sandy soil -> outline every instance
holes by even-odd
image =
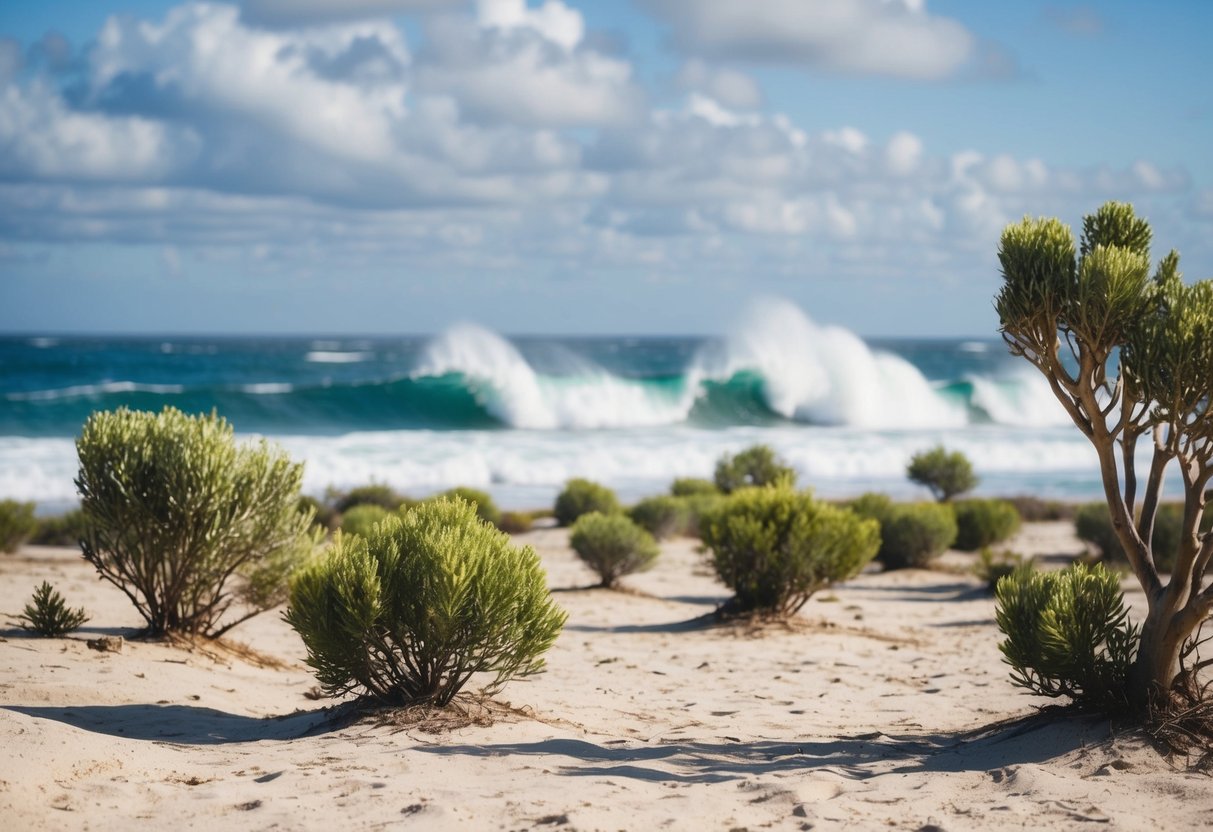
[[[754,629],[696,622],[726,597],[689,540],[667,543],[655,570],[625,579],[627,592],[584,589],[593,578],[567,547],[565,531],[541,530],[519,537],[539,551],[570,622],[549,657],[547,673],[508,685],[499,697],[513,706],[494,723],[443,730],[373,720],[334,722],[324,702],[307,698],[313,687],[300,640],[272,611],[231,631],[232,638],[282,662],[263,667],[235,654],[128,641],[119,654],[91,651],[84,641],[100,634],[129,634],[141,623],[129,601],[72,551],[32,547],[0,558],[0,613],[15,615],[44,578],[93,619],[69,639],[35,639],[12,627],[0,631],[0,818],[1,829],[281,829],[324,828],[628,830],[783,829],[1069,829],[1184,830],[1213,827],[1213,779],[1173,769],[1151,747],[1097,719],[1014,721],[1044,703],[1011,686],[998,652],[992,600],[973,577],[950,571],[869,572],[810,601],[794,626]],[[1010,547],[1060,560],[1082,549],[1065,524],[1030,524]],[[944,564],[962,568],[971,558],[950,552]]]

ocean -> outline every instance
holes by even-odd
[[[977,493],[1086,499],[1101,493],[1093,453],[1034,370],[1008,352],[1001,340],[862,339],[845,329],[815,323],[790,302],[758,302],[727,332],[706,337],[506,337],[470,323],[427,337],[0,337],[0,497],[37,501],[43,513],[68,507],[75,499],[75,436],[91,411],[121,407],[154,410],[170,405],[192,413],[216,411],[231,422],[240,436],[266,436],[306,463],[305,491],[320,497],[326,490],[380,481],[416,497],[459,484],[485,488],[506,508],[549,506],[565,480],[578,475],[601,481],[629,500],[664,491],[675,476],[709,476],[719,456],[762,442],[774,447],[822,497],[839,498],[877,489],[901,498],[928,497],[903,474],[910,455],[940,443],[968,455],[982,481]]]

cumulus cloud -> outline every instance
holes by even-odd
[[[702,93],[727,107],[740,110],[752,110],[761,108],[765,102],[761,87],[752,76],[732,68],[715,66],[698,59],[691,59],[680,68],[675,80],[677,87],[684,92]]]
[[[742,3],[711,3],[698,0],[642,0],[642,4],[668,22],[681,49],[705,57],[772,63],[796,64],[849,74],[891,76],[918,79],[939,79],[955,74],[976,56],[976,37],[957,20],[928,14],[923,0],[752,0]]]

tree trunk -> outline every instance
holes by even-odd
[[[1169,692],[1180,671],[1179,655],[1183,645],[1190,635],[1180,623],[1180,615],[1167,615],[1162,603],[1151,604],[1151,610],[1142,627],[1137,656],[1127,678],[1127,692],[1130,706],[1137,712],[1145,714],[1156,698]]]

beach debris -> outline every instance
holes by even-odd
[[[122,636],[102,636],[95,639],[90,639],[85,642],[89,649],[104,653],[121,653],[123,648],[124,640]]]

